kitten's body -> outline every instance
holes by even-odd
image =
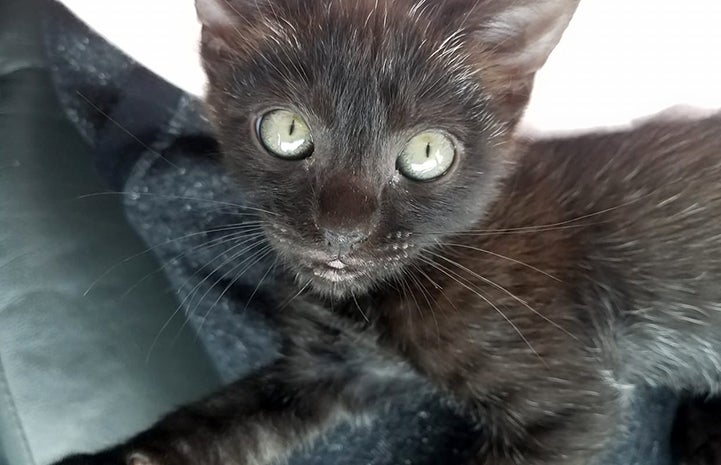
[[[466,404],[477,407],[480,420],[507,415],[514,422],[527,422],[519,436],[553,421],[569,422],[568,430],[542,441],[551,450],[584,446],[584,416],[597,434],[616,425],[627,389],[640,385],[668,386],[678,391],[717,394],[721,388],[721,223],[714,220],[721,215],[721,116],[701,121],[652,122],[630,132],[585,136],[575,139],[532,143],[513,174],[501,183],[501,193],[486,217],[473,231],[442,241],[447,244],[430,256],[436,262],[410,280],[423,283],[423,289],[412,286],[415,296],[386,297],[377,314],[391,344],[420,371]],[[534,442],[531,436],[520,442]]]
[[[282,297],[292,298],[291,306],[276,315],[287,336],[282,360],[210,398],[177,412],[129,442],[98,456],[76,458],[74,463],[119,463],[173,465],[274,463],[340,420],[360,417],[389,396],[428,388],[444,393],[485,427],[473,464],[581,465],[603,446],[616,424],[626,388],[645,383],[694,392],[719,392],[721,380],[721,222],[720,116],[692,122],[651,122],[629,132],[584,136],[571,140],[519,142],[512,135],[535,73],[557,40],[575,5],[572,1],[556,0],[463,2],[307,2],[288,0],[250,5],[241,0],[197,0],[205,27],[204,56],[211,83],[208,100],[232,171],[264,211],[267,237],[296,280]],[[440,178],[421,183],[402,178],[394,163],[406,139],[429,125],[454,136],[457,160]],[[281,160],[264,152],[256,133],[262,112],[281,106],[302,115],[314,131],[315,150],[304,161]],[[335,235],[361,237],[341,252],[327,238],[328,229]]]
[[[512,175],[502,182],[501,193],[483,221],[467,233],[440,241],[441,249],[429,256],[443,269],[425,267],[439,289],[420,274],[440,328],[448,327],[444,340],[454,344],[467,339],[473,345],[485,345],[504,366],[515,351],[529,357],[528,364],[550,367],[574,346],[599,349],[597,369],[605,368],[620,385],[647,383],[700,392],[721,389],[721,235],[721,160],[721,115],[701,121],[654,121],[628,132],[584,136],[570,140],[542,141],[531,144]],[[389,327],[417,326],[420,318],[430,319],[432,314],[408,316],[429,306],[420,292],[417,303],[403,296],[400,304],[393,302],[380,312],[382,316],[401,314]],[[432,321],[424,338],[409,328],[408,346],[418,345],[424,351],[438,344],[436,323]],[[502,340],[482,342],[497,333]],[[501,366],[490,370],[495,376],[504,371]],[[477,329],[468,324],[475,316]],[[456,276],[473,289],[455,281]],[[517,332],[501,313],[517,326]]]

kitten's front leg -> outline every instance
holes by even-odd
[[[167,417],[150,430],[133,439],[126,447],[125,457],[136,456],[134,465],[239,464],[257,464],[270,463],[284,456],[300,443],[309,441],[322,431],[344,419],[360,413],[360,406],[348,405],[334,387],[339,381],[327,379],[311,382],[293,378],[292,369],[284,367],[285,361],[241,381],[220,394],[198,404],[187,407]]]
[[[517,400],[513,407],[511,403],[483,412],[482,423],[487,424],[486,433],[476,455],[469,465],[590,465],[599,454],[612,436],[612,432],[618,428],[619,420],[618,398],[612,390],[600,384],[595,391],[578,391],[562,397],[551,396],[545,401],[535,396]],[[532,407],[524,409],[524,405]]]
[[[284,356],[274,364],[226,388],[217,394],[172,413],[151,428],[119,446],[96,455],[69,458],[55,465],[256,465],[274,463],[286,457],[295,448],[312,440],[326,430],[342,421],[358,417],[380,400],[386,399],[395,393],[420,386],[419,378],[402,363],[374,349],[375,341],[363,334],[350,332],[330,321],[306,321],[294,326],[294,336],[284,351]]]

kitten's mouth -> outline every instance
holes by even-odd
[[[358,272],[349,272],[331,269],[313,269],[313,275],[324,280],[334,283],[347,282],[359,277],[362,274]]]
[[[347,266],[342,260],[338,259],[334,259],[326,263],[327,266],[334,269],[338,270],[342,270],[346,268]]]
[[[367,292],[379,281],[392,274],[394,267],[398,265],[397,259],[389,258],[381,262],[351,257],[346,257],[318,260],[313,260],[306,256],[295,264],[297,282],[302,286],[308,285],[316,292],[323,295],[341,299],[348,298],[354,295],[361,295]]]
[[[358,268],[348,264],[341,259],[337,258],[323,263],[318,264],[312,267],[312,272],[314,276],[333,283],[348,281],[355,279],[362,275],[362,271],[358,270]]]
[[[306,261],[301,267],[302,271],[298,278],[302,281],[308,280],[314,289],[322,294],[331,295],[341,298],[347,297],[351,294],[365,292],[371,284],[370,273],[371,266],[367,263],[346,257],[327,260]]]
[[[387,235],[389,243],[381,245],[372,257],[362,253],[355,253],[340,256],[331,254],[327,251],[299,245],[297,239],[290,237],[280,228],[274,228],[279,231],[270,230],[268,237],[289,267],[299,285],[303,287],[309,286],[320,294],[333,296],[337,298],[344,298],[365,293],[376,283],[393,275],[395,271],[408,257],[409,249],[414,246],[407,240],[411,233],[396,233]]]

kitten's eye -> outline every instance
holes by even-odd
[[[266,150],[281,158],[292,160],[297,160],[310,156],[313,150],[312,136],[309,128],[303,119],[295,113],[285,110],[274,110],[265,114],[258,120],[257,127],[258,136]]]
[[[436,131],[425,131],[410,139],[397,161],[397,168],[404,176],[417,181],[429,181],[443,176],[453,163],[455,156],[455,148],[451,139],[443,133]]]

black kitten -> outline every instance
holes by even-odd
[[[692,123],[651,122],[630,132],[585,136],[571,140],[524,143],[512,135],[529,95],[533,77],[559,39],[577,3],[571,0],[316,0],[196,0],[203,27],[202,55],[209,78],[208,105],[231,171],[264,214],[267,239],[285,265],[290,285],[278,293],[293,297],[292,308],[276,314],[288,337],[280,361],[207,399],[176,412],[127,443],[98,455],[70,459],[67,463],[129,463],[133,465],[250,464],[275,463],[334,424],[353,419],[390,396],[417,388],[436,389],[478,420],[485,433],[475,452],[474,464],[583,464],[606,443],[632,386],[647,383],[693,392],[718,392],[721,385],[721,148],[721,116]]]

